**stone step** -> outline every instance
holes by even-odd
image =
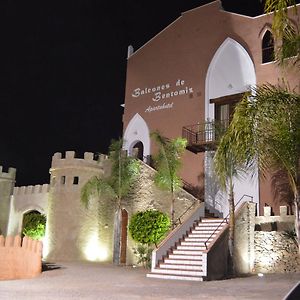
[[[220,223],[224,220],[220,218],[204,218],[200,221],[203,223],[211,222],[212,223]]]
[[[173,254],[169,254],[168,258],[171,259],[177,259],[181,260],[179,259],[188,260],[201,260],[202,258],[202,253],[199,255],[185,255]]]
[[[211,236],[209,235],[201,237],[187,237],[181,242],[204,242]]]
[[[179,246],[188,246],[192,247],[193,246],[197,247],[201,246],[205,246],[204,241],[205,243],[206,239],[203,239],[203,241],[182,241]],[[207,243],[208,245],[211,241],[210,239],[209,242]]]
[[[193,270],[202,271],[202,265],[195,265],[179,264],[173,264],[161,263],[159,266],[159,268],[164,269],[170,269],[187,270]]]
[[[168,258],[164,260],[164,263],[169,264],[173,264],[177,265],[175,264],[186,265],[202,265],[202,261],[201,259],[199,260],[183,259],[170,259]]]
[[[207,237],[203,236],[203,234],[190,234],[185,238],[196,238],[200,240],[198,241],[207,241],[208,238],[211,240],[216,236],[216,234],[212,235],[211,236],[210,238],[209,236]]]
[[[171,269],[164,269],[156,268],[150,273],[168,274],[175,275],[179,275],[196,276],[203,276],[204,274],[202,270],[194,271],[196,270],[189,270]]]
[[[219,231],[225,226],[220,225],[222,226],[202,226],[196,225],[192,231],[206,231],[204,232],[211,231]]]
[[[201,255],[202,253],[203,252],[200,250],[204,250],[207,248],[204,246],[201,248],[203,249],[199,250],[173,250],[172,254],[183,255]]]
[[[198,246],[192,245],[180,245],[176,247],[176,250],[184,250],[199,251],[206,249],[205,245],[204,244],[203,242],[202,245],[196,245]],[[173,252],[174,254],[174,251]]]
[[[203,281],[203,279],[202,277],[190,276],[181,276],[177,275],[163,274],[158,274],[150,273],[146,275],[148,276],[146,277],[153,278],[165,279],[178,280],[195,281]]]

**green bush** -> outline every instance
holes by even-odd
[[[137,258],[137,264],[142,264],[143,267],[146,268],[150,269],[151,267],[151,257],[153,249],[151,246],[139,244],[138,243],[137,247],[133,248],[133,251]]]
[[[43,238],[45,234],[46,216],[41,214],[35,210],[24,215],[23,222],[23,232],[22,232],[24,236],[27,236],[33,239],[39,240]]]
[[[154,244],[157,245],[164,237],[169,230],[171,225],[170,219],[168,215],[156,210],[148,210],[136,213],[131,217],[129,227],[129,231],[134,241],[144,245],[150,245]]]

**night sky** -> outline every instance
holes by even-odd
[[[131,44],[136,50],[177,18],[182,12],[212,1],[189,0],[157,1],[124,0],[120,1],[78,0],[25,0],[0,0],[0,34],[1,42],[0,69],[0,163],[6,171],[9,166],[17,168],[17,186],[33,184],[49,183],[49,170],[53,153],[73,150],[80,155],[86,151],[106,153],[111,139],[120,137],[122,132],[122,110],[120,106],[124,101],[127,47]],[[229,0],[223,1],[223,7],[227,10],[254,16],[262,11],[260,1]]]

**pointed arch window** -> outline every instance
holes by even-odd
[[[274,39],[272,33],[268,30],[267,30],[264,35],[262,41],[262,63],[267,63],[273,61],[274,61]]]

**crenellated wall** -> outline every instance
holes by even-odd
[[[74,151],[68,151],[63,155],[57,152],[53,155],[50,173],[50,186],[46,232],[46,239],[48,244],[45,245],[45,257],[48,261],[67,260],[86,260],[93,257],[92,248],[96,249],[101,243],[103,260],[111,260],[111,250],[107,250],[108,244],[103,245],[107,231],[110,231],[109,240],[111,240],[112,233],[111,228],[105,228],[106,220],[98,216],[99,210],[99,201],[92,199],[87,210],[80,201],[80,194],[83,186],[92,176],[104,176],[109,168],[108,156],[100,155],[97,161],[94,157],[94,154],[89,152],[84,153],[84,158],[77,158]]]
[[[7,236],[5,239],[4,236],[0,235],[0,280],[5,280],[20,279],[36,277],[41,273],[42,269],[42,244],[40,241],[32,240],[24,236],[23,241],[22,241],[20,236]]]
[[[257,216],[255,219],[254,244],[254,252],[255,256],[254,265],[254,269],[256,273],[273,273],[300,272],[300,262],[299,249],[295,239],[293,239],[292,234],[294,227],[295,216],[287,214],[287,206],[280,206],[280,214],[277,216],[271,216],[271,207],[264,207],[264,216]]]
[[[50,187],[47,183],[42,185],[28,186],[15,187],[13,190],[13,194],[11,197],[10,211],[9,218],[8,231],[8,235],[21,235],[23,218],[24,214],[30,211],[36,210],[43,214],[47,215],[47,211],[49,192]]]
[[[264,207],[264,216],[255,216],[255,203],[247,203],[236,217],[235,240],[235,253],[236,269],[239,274],[256,273],[275,273],[296,272],[300,272],[300,259],[296,242],[291,237],[291,232],[294,228],[295,215],[287,215],[287,206],[280,206],[280,214],[276,216],[271,216],[271,207]]]
[[[10,197],[12,193],[15,182],[16,173],[16,169],[12,168],[8,168],[8,172],[3,172],[3,168],[4,167],[0,166],[0,234],[6,234],[7,232],[9,218],[10,204]]]

